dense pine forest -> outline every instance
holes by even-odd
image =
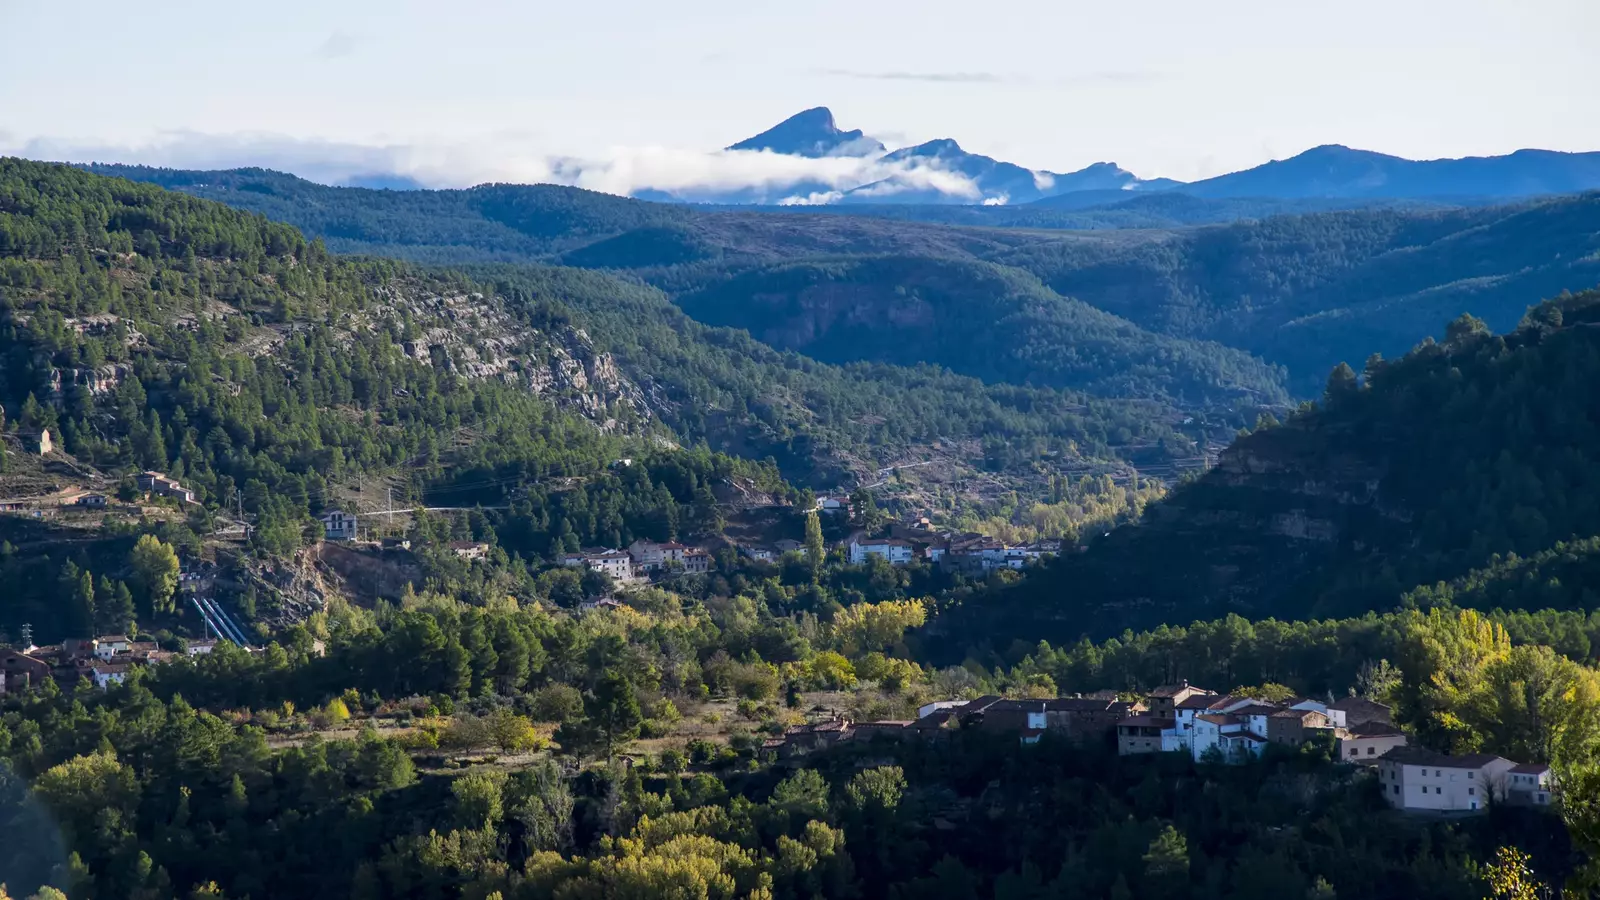
[[[1393,251],[1480,235],[1486,260],[1549,220],[1570,262],[1590,197],[1516,210],[1363,210],[1168,235],[1056,236],[842,216],[720,212],[517,186],[400,194],[315,188],[273,173],[130,173],[199,195],[59,166],[0,159],[0,499],[32,504],[0,512],[0,657],[15,666],[23,645],[118,634],[173,655],[103,686],[62,673],[0,697],[0,896],[94,898],[995,898],[1441,898],[1588,896],[1600,883],[1600,625],[1594,461],[1600,294],[1556,295],[1586,262],[1522,284],[1520,319],[1501,330],[1452,309],[1410,353],[1324,374],[1315,401],[1290,408],[1285,372],[1220,337],[1250,311],[1237,282],[1216,285],[1182,311],[1166,296],[1095,295],[1129,259],[1244,259],[1292,305]],[[1321,737],[1233,765],[1178,754],[1119,755],[1111,733],[1082,740],[954,727],[929,740],[865,736],[793,758],[773,744],[816,723],[905,721],[933,700],[1105,696],[1133,702],[1183,680],[1249,698],[1357,698],[1388,706],[1413,745],[1442,753],[1486,753],[1556,768],[1554,809],[1493,804],[1482,817],[1432,818],[1391,810],[1376,778]],[[889,512],[1035,539],[1066,538],[1059,555],[1018,569],[962,570],[927,560],[852,562],[841,542],[890,529]],[[894,316],[923,303],[952,329],[903,348],[904,329],[795,336],[816,285]],[[709,569],[627,586],[568,558],[641,541],[705,544]],[[190,593],[197,572],[246,628],[246,647],[209,642]],[[1204,441],[1239,435],[1208,471],[1165,485],[1123,473],[1202,455]],[[937,449],[960,459],[961,491],[892,468]],[[316,516],[339,507],[363,511],[362,549],[334,546]],[[1053,259],[1065,240],[1094,261],[1030,268],[1001,254]],[[812,513],[817,492],[854,487],[847,512]],[[146,469],[181,481],[194,502],[146,488]],[[739,547],[783,536],[789,549],[759,559]],[[104,507],[54,502],[94,490]]]

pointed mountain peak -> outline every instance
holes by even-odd
[[[727,150],[770,151],[776,153],[816,158],[831,156],[867,156],[880,154],[885,150],[882,144],[857,130],[845,131],[838,128],[831,110],[826,107],[814,107],[791,116],[772,128],[748,139],[729,146]]]

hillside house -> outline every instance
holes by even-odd
[[[774,550],[780,555],[795,553],[802,557],[808,556],[809,551],[806,545],[801,542],[789,539],[781,539],[773,543]]]
[[[1205,759],[1207,755],[1216,752],[1224,762],[1238,762],[1260,755],[1267,741],[1264,737],[1249,731],[1247,718],[1225,713],[1203,713],[1193,719],[1188,748],[1196,762]]]
[[[17,693],[40,686],[44,680],[51,676],[51,666],[47,662],[28,653],[13,649],[0,649],[0,693]]]
[[[208,655],[214,651],[218,643],[217,639],[204,639],[198,640],[188,641],[185,646],[185,652],[188,656],[192,656]]]
[[[686,548],[681,555],[679,562],[685,574],[707,574],[711,569],[712,560],[709,553],[703,549],[697,548]]]
[[[1115,699],[1075,698],[1057,698],[1044,701],[1045,708],[1046,728],[1053,732],[1059,732],[1074,740],[1099,740],[1114,730],[1118,722],[1137,712],[1135,704]]]
[[[1392,710],[1389,706],[1364,698],[1349,696],[1338,700],[1328,705],[1330,711],[1337,711],[1343,715],[1342,727],[1349,727],[1370,722],[1392,723]]]
[[[957,700],[944,700],[940,701],[934,701],[924,704],[918,708],[918,716],[919,720],[941,710],[950,710],[961,709],[967,705],[969,701]]]
[[[172,497],[183,503],[196,503],[193,491],[183,487],[177,480],[168,477],[161,473],[152,471],[146,471],[137,476],[137,484],[139,489],[156,496]]]
[[[108,661],[119,654],[129,653],[132,643],[126,635],[104,635],[97,638],[94,642],[94,654],[97,658]]]
[[[1377,760],[1379,780],[1385,797],[1392,807],[1409,811],[1441,813],[1475,813],[1484,811],[1492,798],[1505,798],[1507,775],[1517,764],[1493,754],[1448,755],[1412,746],[1392,748]]]
[[[1180,683],[1158,686],[1148,694],[1147,703],[1150,714],[1155,717],[1170,718],[1174,716],[1177,705],[1195,696],[1215,696],[1215,692],[1192,686],[1186,680]]]
[[[607,549],[587,552],[584,557],[584,564],[589,569],[606,575],[617,581],[628,581],[632,579],[634,567],[633,559],[627,551]]]
[[[88,493],[77,497],[74,501],[75,506],[97,509],[105,508],[108,503],[108,499],[106,495],[97,493]]]
[[[647,540],[639,539],[629,545],[628,552],[639,569],[646,572],[658,571],[664,566],[666,557],[666,545]]]
[[[123,661],[100,661],[92,664],[88,669],[89,676],[97,687],[103,690],[108,688],[113,684],[123,684],[132,668],[132,663]]]
[[[456,557],[470,562],[487,558],[490,549],[488,544],[484,542],[466,541],[454,541],[449,543],[448,548]]]
[[[755,561],[769,562],[774,560],[777,555],[773,549],[769,547],[760,545],[743,545],[739,548],[741,554]]]
[[[1268,742],[1296,746],[1303,744],[1317,733],[1329,733],[1332,727],[1326,714],[1316,711],[1287,708],[1275,710],[1266,717],[1264,735]]]
[[[776,752],[780,759],[787,759],[828,748],[853,736],[851,724],[847,719],[832,718],[823,721],[788,727],[781,737],[767,740],[763,744],[763,749]]]
[[[341,541],[354,540],[357,535],[357,515],[337,509],[326,510],[319,518],[324,528],[325,539],[331,541]]]
[[[1552,801],[1552,767],[1547,764],[1520,764],[1508,770],[1505,782],[1505,798],[1508,803],[1521,806],[1548,807]]]
[[[878,737],[883,737],[899,739],[917,735],[917,731],[910,727],[916,723],[908,720],[886,720],[888,721],[864,722],[856,723],[852,729],[852,738],[859,740],[868,740]]]
[[[1322,713],[1333,727],[1338,728],[1346,727],[1347,719],[1346,712],[1330,704],[1310,698],[1294,698],[1288,702],[1288,708],[1296,710],[1307,710]]]
[[[1348,762],[1366,765],[1376,765],[1377,759],[1396,747],[1406,746],[1408,742],[1406,734],[1397,727],[1389,723],[1368,721],[1339,731],[1339,758]]]
[[[1163,752],[1163,733],[1173,731],[1175,724],[1174,719],[1169,716],[1159,716],[1152,711],[1148,714],[1141,714],[1127,717],[1117,723],[1118,755],[1130,755]]]
[[[850,500],[846,497],[830,495],[825,495],[817,498],[815,510],[822,514],[837,515],[848,515],[851,508]]]
[[[909,541],[895,538],[854,538],[848,543],[849,561],[853,564],[863,564],[873,557],[881,558],[892,565],[909,565],[913,557],[913,547]]]
[[[638,568],[644,572],[655,572],[670,567],[683,566],[685,556],[692,548],[677,542],[658,543],[640,539],[630,545],[627,552]]]

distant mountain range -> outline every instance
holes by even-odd
[[[846,184],[798,175],[790,184],[752,188],[651,191],[636,194],[647,199],[736,204],[875,205],[1037,205],[1054,209],[1080,209],[1114,202],[1121,192],[1173,192],[1204,199],[1389,201],[1411,199],[1473,204],[1600,189],[1600,152],[1574,153],[1524,149],[1505,156],[1417,161],[1338,145],[1318,146],[1291,158],[1188,184],[1165,178],[1144,179],[1108,161],[1067,173],[1036,170],[964,150],[954,139],[943,138],[891,151],[859,130],[842,130],[827,107],[815,107],[792,116],[767,131],[725,148],[729,151],[760,151],[809,159],[842,158],[860,161],[860,184]]]

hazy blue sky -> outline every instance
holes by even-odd
[[[870,3],[815,0],[803,3],[617,0],[582,3],[372,0],[276,0],[272,3],[76,0],[0,0],[0,151],[189,165],[273,164],[412,171],[434,183],[548,178],[553,155],[601,162],[620,185],[641,169],[713,165],[692,157],[757,132],[805,106],[829,105],[845,128],[860,127],[893,145],[949,135],[969,149],[1058,172],[1109,159],[1144,176],[1204,177],[1333,142],[1415,157],[1491,154],[1527,147],[1600,150],[1600,0],[1209,0]]]

